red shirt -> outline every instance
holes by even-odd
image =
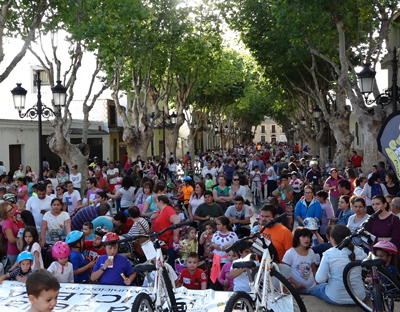
[[[87,254],[86,259],[88,263],[95,259],[96,258],[102,255],[105,255],[106,253],[104,246],[103,245],[101,249],[94,248],[93,246],[93,242],[92,240],[88,240],[84,242],[84,250],[88,251],[87,252]]]
[[[128,218],[126,223],[122,224],[122,230],[123,234],[127,234],[130,230],[134,222],[132,219]]]
[[[351,159],[353,163],[354,167],[361,167],[361,164],[363,160],[363,157],[359,155],[356,155],[351,158]]]
[[[106,179],[102,178],[101,177],[98,181],[97,179],[97,183],[96,187],[99,188],[104,191],[108,186],[109,188],[109,184]]]
[[[174,224],[169,220],[172,215],[176,215],[174,208],[170,206],[166,206],[159,214],[157,218],[152,221],[152,230],[156,232],[162,231],[164,229]],[[158,237],[160,241],[164,241],[167,244],[168,248],[172,245],[173,239],[173,232],[174,231],[170,230]]]
[[[201,290],[201,283],[203,282],[207,282],[207,277],[204,271],[198,268],[196,270],[193,275],[191,274],[187,268],[186,268],[181,271],[181,272],[178,279],[181,284],[188,289]]]

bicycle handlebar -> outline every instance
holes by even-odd
[[[378,210],[373,214],[366,220],[355,230],[353,232],[350,236],[348,236],[338,245],[337,246],[338,249],[341,250],[349,245],[353,238],[357,236],[362,235],[365,229],[366,224],[373,221],[381,212],[382,214],[382,210]]]
[[[265,225],[263,227],[260,231],[258,231],[252,235],[245,237],[244,237],[237,241],[229,247],[224,251],[227,253],[237,246],[241,241],[256,238],[260,238],[260,233],[261,233],[268,227],[278,222],[288,214],[284,213],[277,217],[273,219],[272,219]]]

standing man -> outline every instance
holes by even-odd
[[[311,170],[309,170],[306,174],[306,179],[308,183],[312,185],[315,192],[321,190],[322,186],[322,177],[321,173],[318,169],[317,165],[315,162],[311,162],[310,164]]]
[[[277,187],[276,178],[276,174],[273,167],[272,168],[272,164],[270,160],[267,160],[266,162],[267,170],[266,168],[267,180],[267,191],[266,198],[267,198],[272,195],[272,191],[274,191]]]
[[[380,161],[377,166],[378,172],[380,176],[380,180],[383,184],[385,180],[385,174],[386,176],[387,170],[385,168],[385,163],[382,161]]]
[[[107,193],[110,191],[110,187],[109,184],[106,179],[105,180],[102,176],[101,170],[96,170],[95,173],[96,183],[97,181],[96,187]]]
[[[352,151],[352,155],[351,159],[355,168],[357,168],[362,167],[363,157],[359,155],[358,155],[356,151]]]
[[[203,183],[205,183],[205,178],[208,173],[210,174],[213,180],[213,183],[215,186],[216,182],[216,178],[217,172],[216,170],[213,166],[213,161],[209,161],[207,164],[207,166],[203,169],[202,173],[203,179]]]
[[[109,189],[112,194],[114,194],[114,190],[115,186],[117,183],[117,178],[119,175],[119,169],[117,168],[115,168],[115,166],[114,162],[110,162],[109,164],[109,168],[107,171],[107,178],[109,181]]]
[[[251,169],[252,171],[254,167],[258,165],[260,170],[258,170],[262,173],[265,172],[266,169],[264,163],[260,158],[258,154],[259,153],[257,153],[254,158],[253,162],[252,163],[252,167]]]
[[[46,185],[42,184],[39,184],[37,190],[37,195],[35,196],[30,197],[26,205],[26,210],[31,211],[35,221],[36,225],[36,226],[41,227],[42,225],[42,221],[43,217],[46,212],[51,210],[51,204],[52,198],[46,195]]]

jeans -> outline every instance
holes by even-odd
[[[15,263],[17,259],[18,255],[11,255],[7,254],[7,259],[9,263],[5,269],[4,272],[7,272]]]
[[[311,295],[313,295],[320,298],[329,303],[337,305],[337,303],[333,301],[326,295],[325,290],[325,289],[327,285],[325,282],[324,284],[320,284],[318,285],[312,290]]]

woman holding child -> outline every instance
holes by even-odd
[[[2,228],[2,232],[7,242],[7,258],[10,262],[11,266],[16,262],[19,251],[17,247],[17,236],[19,229],[14,217],[15,210],[11,203],[7,202],[0,203],[0,217],[3,221]]]

